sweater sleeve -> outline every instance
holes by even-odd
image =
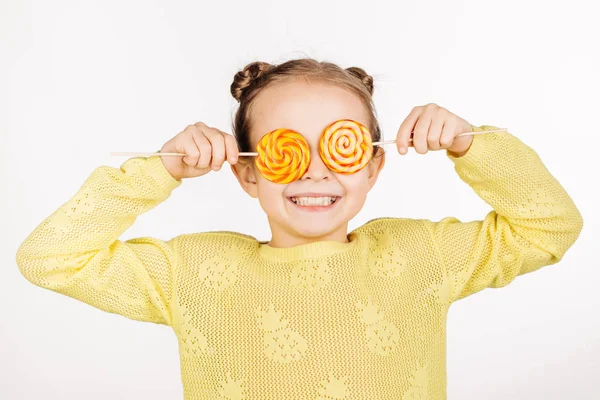
[[[577,239],[583,226],[582,216],[565,190],[549,172],[535,151],[507,131],[475,135],[467,153],[461,157],[454,157],[451,152],[446,152],[460,178],[472,187],[477,195],[494,208],[482,220],[462,222],[453,217],[446,217],[437,222],[424,220],[431,232],[450,286],[450,301],[458,300],[488,287],[502,287],[510,283],[516,276],[528,273],[560,261],[567,250]],[[495,126],[483,125],[479,127],[473,126],[473,131],[498,130]]]
[[[159,157],[135,157],[127,160],[119,168],[100,166],[93,171],[75,195],[35,228],[19,247],[16,256],[16,261],[23,276],[33,284],[68,296],[105,311],[125,316],[130,319],[167,325],[171,324],[170,304],[173,284],[174,269],[177,263],[175,248],[176,238],[166,241],[150,237],[140,237],[124,241],[118,240],[119,236],[133,224],[137,216],[151,209],[169,197],[172,190],[183,183],[171,176]]]

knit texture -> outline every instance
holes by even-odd
[[[79,300],[97,308],[135,320],[170,325],[178,340],[183,388],[186,400],[205,399],[435,399],[446,399],[446,316],[451,303],[489,287],[503,287],[518,276],[558,262],[578,237],[584,223],[578,209],[531,148],[508,132],[475,135],[468,153],[457,158],[446,152],[460,178],[494,209],[482,220],[462,222],[451,216],[436,222],[427,219],[377,218],[348,233],[349,243],[322,241],[289,248],[273,248],[251,236],[227,231],[184,234],[167,241],[151,237],[117,240],[139,216],[167,199],[182,182],[171,177],[159,157],[133,157],[117,168],[103,166],[96,168],[73,197],[47,218],[20,245],[16,259],[22,275],[33,284]],[[495,126],[483,125],[474,131],[495,130]]]

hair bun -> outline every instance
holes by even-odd
[[[345,69],[352,75],[360,79],[362,83],[366,86],[372,97],[373,94],[374,86],[374,81],[372,76],[366,73],[366,71],[361,68],[357,67],[350,67]]]
[[[244,67],[241,71],[237,72],[231,85],[230,90],[233,97],[239,102],[240,102],[246,89],[262,76],[262,75],[273,67],[271,64],[264,62],[252,62]]]

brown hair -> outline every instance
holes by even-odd
[[[380,140],[381,134],[372,98],[374,87],[372,77],[359,67],[351,67],[344,69],[335,64],[324,61],[320,62],[310,57],[290,60],[276,66],[265,62],[253,62],[245,66],[241,71],[237,72],[231,85],[230,90],[232,95],[240,104],[233,121],[232,131],[237,140],[240,151],[252,151],[250,141],[250,130],[251,124],[249,113],[253,101],[263,88],[276,83],[292,79],[301,79],[308,83],[316,82],[321,83],[329,83],[349,90],[357,95],[361,99],[367,110],[370,120],[367,127],[371,133],[373,143]],[[373,152],[377,152],[378,146],[374,146]]]

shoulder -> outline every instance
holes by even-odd
[[[433,276],[440,276],[444,273],[439,266],[439,259],[429,224],[431,220],[425,219],[417,219],[384,217],[371,220],[352,231],[352,235],[357,235],[367,258],[371,273],[377,276],[386,278],[403,276],[406,282],[413,280],[417,282],[425,282]]]
[[[352,231],[353,234],[357,234],[367,239],[377,240],[383,237],[393,237],[399,239],[407,239],[407,235],[418,233],[423,233],[427,231],[426,225],[429,220],[425,219],[417,219],[394,217],[381,217],[372,219]]]
[[[351,232],[351,235],[356,235],[361,242],[365,243],[366,247],[374,251],[393,247],[400,248],[407,252],[430,250],[434,244],[431,226],[431,221],[428,219],[418,219],[391,217],[382,217],[373,219],[360,226]]]
[[[204,232],[181,234],[175,238],[177,245],[177,251],[182,259],[193,259],[194,261],[205,260],[213,258],[238,258],[254,251],[259,247],[259,242],[255,237],[238,232],[228,231],[208,231]]]

